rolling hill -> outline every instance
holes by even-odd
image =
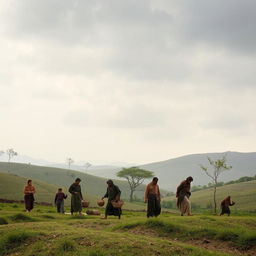
[[[159,162],[143,165],[140,167],[153,171],[159,178],[159,182],[162,188],[174,191],[179,183],[187,177],[191,175],[194,179],[193,185],[202,185],[207,184],[212,181],[210,181],[208,176],[204,174],[200,167],[200,164],[208,166],[207,156],[215,160],[220,158],[226,154],[227,158],[227,163],[232,166],[232,170],[222,173],[219,181],[223,181],[225,182],[245,176],[254,176],[256,173],[256,153],[223,152],[225,153],[214,153],[196,154],[183,156],[181,157]]]
[[[100,197],[104,195],[106,191],[106,179],[83,173],[76,171],[64,169],[48,167],[37,166],[33,165],[13,163],[0,162],[0,173],[8,173],[15,174],[22,177],[39,180],[49,184],[65,187],[69,187],[74,181],[77,176],[82,180],[81,184],[82,190],[84,195],[92,195]],[[119,186],[122,192],[122,198],[129,198],[129,187],[127,182],[118,180],[115,180],[115,184]],[[135,193],[136,197],[142,198],[144,194],[144,186],[140,186]]]
[[[4,199],[17,200],[22,200],[24,199],[23,192],[24,185],[26,184],[27,180],[26,178],[17,176],[18,175],[5,173],[0,173],[0,198]],[[37,202],[46,202],[51,203],[54,201],[54,197],[58,187],[55,185],[48,184],[34,179],[33,183],[36,188],[36,193],[35,197]]]
[[[0,199],[19,200],[23,200],[23,188],[27,181],[27,178],[18,176],[19,175],[8,173],[0,173]],[[54,203],[55,194],[59,186],[54,185],[43,182],[39,180],[33,179],[33,184],[36,188],[35,200],[40,203],[41,202]],[[147,207],[145,204],[140,204],[125,202],[124,209],[143,210]],[[96,195],[85,193],[84,194],[85,199],[90,201],[90,207],[93,207],[97,206],[96,200],[100,198]],[[65,205],[69,207],[70,203],[70,194],[67,192],[68,188],[62,187],[64,192],[68,194],[68,198],[65,201]]]
[[[252,181],[244,182],[234,184],[226,185],[217,188],[217,206],[219,207],[220,203],[223,199],[229,195],[231,196],[232,200],[236,202],[236,203],[231,209],[246,211],[256,211],[256,180]],[[202,208],[206,208],[213,204],[213,189],[209,188],[204,190],[193,192],[191,197],[191,201],[194,205],[198,205]],[[164,201],[176,201],[176,199],[173,195],[172,197],[168,197],[164,198]]]

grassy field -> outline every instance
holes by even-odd
[[[106,180],[108,179],[98,177],[84,173],[76,171],[66,169],[47,167],[16,163],[12,163],[0,162],[0,173],[8,173],[15,174],[22,177],[39,180],[49,184],[65,187],[69,187],[74,181],[78,177],[82,179],[81,185],[83,194],[86,194],[100,196],[104,195],[106,191]],[[129,198],[129,184],[125,181],[116,180],[115,182],[121,189],[123,198]],[[145,186],[140,186],[139,191],[135,192],[135,195],[141,198],[143,197],[144,190]]]
[[[229,195],[231,196],[232,200],[237,203],[231,208],[234,212],[243,211],[256,211],[256,181],[249,181],[235,184],[227,185],[217,188],[217,204],[219,208],[220,203],[223,199]],[[213,189],[205,189],[197,192],[193,192],[190,199],[193,204],[200,206],[200,208],[207,208],[211,203],[213,206]],[[168,201],[176,201],[175,197],[168,197],[163,200]]]
[[[221,217],[200,215],[189,217],[182,217],[172,214],[163,214],[158,218],[146,220],[145,213],[124,211],[121,221],[112,216],[107,220],[103,220],[98,216],[82,216],[84,217],[56,214],[54,207],[36,206],[32,213],[27,213],[23,212],[23,205],[17,204],[0,204],[0,248],[0,255],[19,256],[62,256],[113,256],[118,255],[122,256],[145,255],[151,256],[160,255],[167,256],[171,255],[176,256],[201,256],[256,255],[256,217],[249,216],[237,217]]]

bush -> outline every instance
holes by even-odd
[[[7,220],[5,218],[1,217],[0,218],[0,225],[8,224]]]
[[[32,221],[34,220],[30,217],[21,213],[20,213],[13,215],[9,217],[12,221]]]
[[[9,250],[14,248],[20,245],[26,240],[32,236],[32,234],[24,231],[13,231],[3,236],[0,241],[0,255],[5,255]]]
[[[59,249],[60,249],[65,252],[73,251],[76,250],[76,243],[75,245],[74,241],[70,240],[62,240],[60,243]]]

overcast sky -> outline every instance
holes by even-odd
[[[229,150],[246,152],[255,151],[256,133],[256,0],[158,0],[152,1],[138,0],[0,0],[0,149],[14,148],[18,153],[63,163],[68,155],[78,161],[88,161],[94,164],[118,162],[144,163],[167,159],[191,153],[224,151]]]

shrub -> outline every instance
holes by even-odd
[[[0,255],[5,255],[9,250],[14,248],[20,245],[26,240],[32,236],[32,234],[22,230],[20,231],[14,231],[7,234],[2,237],[0,241]]]
[[[63,240],[60,242],[60,246],[59,247],[62,251],[67,252],[76,250],[76,243],[75,245],[74,241],[70,240]]]
[[[1,217],[0,218],[0,225],[8,224],[7,220],[5,218]]]
[[[13,215],[9,217],[12,221],[33,221],[33,219],[31,217],[21,213],[20,213]]]

